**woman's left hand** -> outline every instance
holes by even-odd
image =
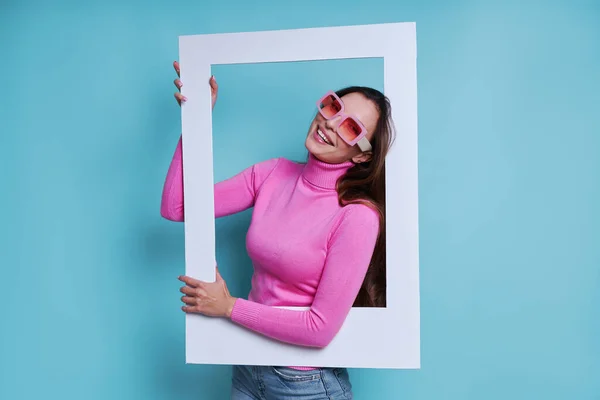
[[[187,313],[197,313],[213,317],[223,317],[230,318],[234,306],[237,299],[231,296],[226,285],[217,268],[216,271],[216,282],[203,282],[187,276],[181,276],[177,279],[187,284],[179,290],[184,294],[181,299],[186,305],[182,306],[182,310]]]

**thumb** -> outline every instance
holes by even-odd
[[[219,270],[217,266],[216,269],[216,280],[217,282],[222,281],[223,281],[223,279],[219,272]]]
[[[212,91],[216,92],[218,89],[218,84],[213,74],[209,80],[209,84],[212,90]]]

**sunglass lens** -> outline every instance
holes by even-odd
[[[326,118],[331,118],[337,114],[342,109],[341,105],[337,99],[334,96],[330,95],[324,98],[321,102],[320,107],[321,111]]]
[[[357,138],[362,132],[361,128],[356,121],[352,118],[346,118],[340,125],[338,129],[339,134],[346,140],[349,142],[351,142]]]

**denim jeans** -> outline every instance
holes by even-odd
[[[353,399],[352,388],[347,370],[343,368],[322,368],[311,370],[298,370],[286,367],[246,366],[233,366],[231,400],[286,400],[290,399],[323,400]]]

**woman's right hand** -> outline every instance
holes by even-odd
[[[187,100],[187,98],[181,94],[182,83],[179,78],[180,76],[180,69],[178,61],[174,61],[173,65],[178,77],[174,82],[174,83],[178,90],[174,95],[179,105]],[[209,82],[211,89],[212,108],[214,109],[215,104],[217,100],[218,90],[218,85],[214,76],[211,76]]]

